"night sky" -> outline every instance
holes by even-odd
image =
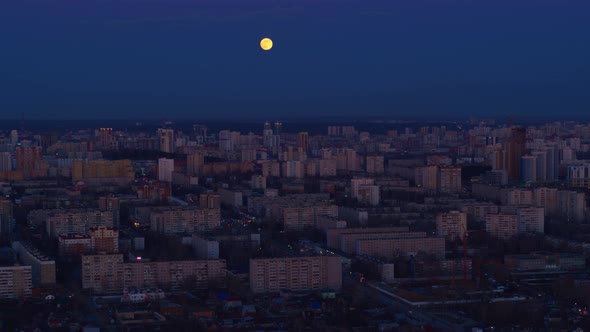
[[[276,119],[295,116],[388,116],[476,115],[487,116],[524,115],[586,115],[590,113],[590,1],[544,0],[295,0],[121,0],[117,1],[97,0],[1,0],[0,5],[0,116],[9,117],[140,117],[162,118],[257,117]],[[273,38],[274,48],[266,53],[259,48],[259,40],[264,37]]]

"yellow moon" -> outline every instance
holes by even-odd
[[[260,42],[260,46],[263,50],[267,51],[271,49],[273,46],[273,41],[269,38],[263,38]]]

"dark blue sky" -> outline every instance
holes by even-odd
[[[590,1],[540,0],[193,0],[92,0],[76,1],[0,0],[0,116],[25,117],[240,117],[282,118],[297,115],[389,116],[472,115],[500,116],[511,115],[584,115],[590,113]],[[276,46],[269,52],[260,51],[258,41],[266,35],[272,38]]]

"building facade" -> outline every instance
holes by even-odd
[[[250,259],[250,288],[253,293],[258,293],[277,292],[282,290],[301,291],[308,291],[319,290],[329,288],[337,291],[341,289],[342,285],[342,269],[341,258],[337,256],[307,256],[303,257],[263,258]]]

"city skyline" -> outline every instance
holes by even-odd
[[[585,313],[590,292],[588,263],[590,163],[590,123],[563,121],[522,126],[483,118],[457,122],[438,122],[326,123],[262,121],[243,131],[250,123],[225,121],[210,126],[203,122],[153,123],[130,130],[98,125],[60,130],[49,125],[35,129],[0,131],[0,308],[8,330],[79,326],[115,331],[121,328],[204,331],[212,323],[230,331],[238,327],[252,330],[270,326],[283,331],[328,331],[332,328],[396,326],[454,332],[469,327],[486,331],[508,329],[517,324],[538,331],[559,326],[561,322],[546,322],[556,309],[567,311],[567,327],[588,328],[590,320]],[[437,308],[454,303],[447,316],[440,316]],[[276,319],[293,321],[294,328],[285,328]],[[384,307],[388,314],[372,316]]]
[[[0,331],[271,331],[292,332],[415,331],[590,331],[590,33],[590,1],[581,0],[106,0],[78,2],[25,0],[0,3]]]

